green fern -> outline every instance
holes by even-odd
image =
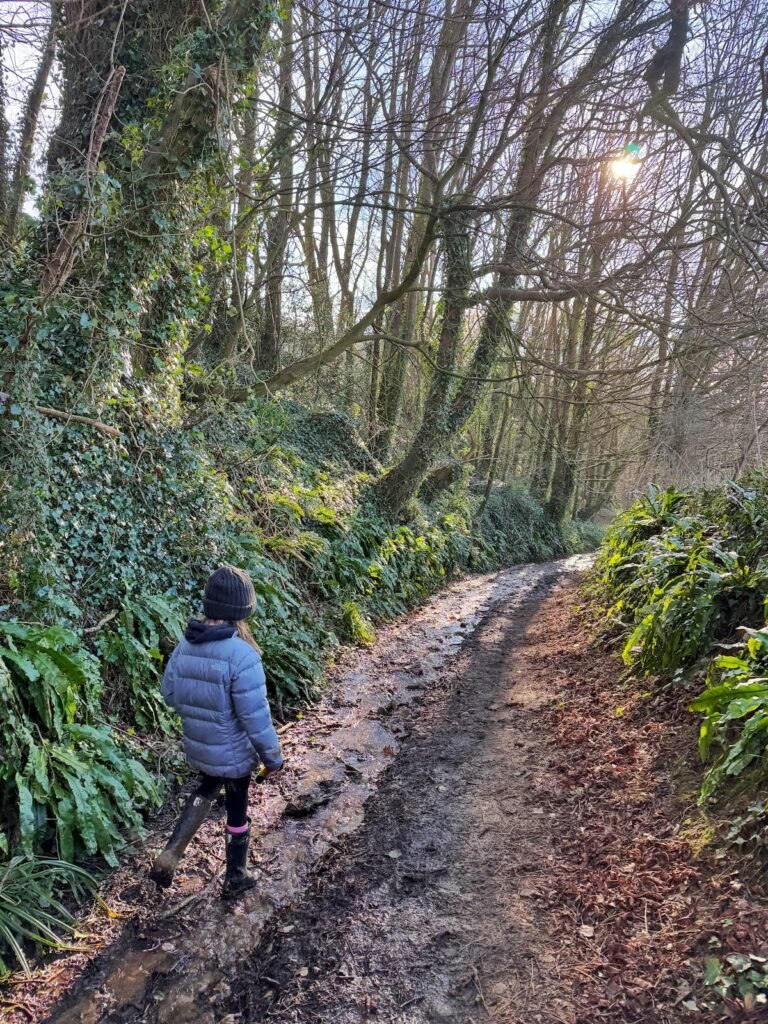
[[[80,853],[100,854],[111,864],[117,864],[117,850],[125,840],[124,832],[141,828],[141,810],[160,804],[158,788],[142,764],[138,747],[129,740],[119,743],[100,717],[101,682],[96,659],[84,649],[77,634],[60,627],[31,626],[18,623],[0,623],[0,744],[7,753],[0,767],[0,826],[3,848],[9,848],[8,837],[28,855],[53,844],[63,860],[70,860]]]
[[[122,699],[129,718],[145,731],[166,731],[171,728],[172,718],[160,695],[160,686],[164,661],[161,645],[161,640],[169,640],[175,643],[181,638],[186,617],[184,604],[172,595],[162,596],[147,594],[125,599],[111,629],[99,637],[96,643],[104,665],[113,668],[117,683],[116,689]]]
[[[376,632],[372,623],[365,616],[358,605],[353,601],[345,601],[342,607],[341,617],[343,625],[343,631],[347,638],[353,642],[365,646],[371,646],[375,642]]]
[[[768,517],[768,480],[756,472],[744,486],[730,482],[715,490],[686,493],[652,490],[618,518],[608,533],[596,566],[595,591],[623,643],[623,659],[636,674],[680,678],[684,672],[709,660],[706,689],[689,707],[703,716],[698,746],[703,760],[711,760],[702,788],[703,800],[750,772],[765,771],[768,740],[768,628],[764,627],[768,610],[768,545],[765,527]],[[746,647],[737,655],[719,653],[718,649],[733,649],[737,630],[747,634]]]
[[[746,646],[739,656],[725,655],[715,658],[710,667],[705,691],[690,705],[690,709],[704,715],[700,728],[699,751],[703,761],[714,760],[707,772],[702,789],[702,798],[712,797],[726,782],[734,780],[748,769],[760,764],[764,757],[768,740],[768,636],[768,629],[749,630]]]

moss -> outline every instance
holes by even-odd
[[[358,605],[353,601],[345,601],[342,607],[341,619],[346,637],[353,642],[365,646],[372,646],[376,638],[376,632],[372,623],[365,616]]]
[[[700,817],[686,819],[679,831],[679,837],[689,844],[693,857],[700,857],[718,838],[717,828],[703,815]]]

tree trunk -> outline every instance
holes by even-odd
[[[252,96],[243,113],[238,142],[238,154],[237,195],[235,203],[232,228],[228,231],[226,223],[219,224],[222,237],[231,236],[233,261],[227,277],[214,273],[215,295],[218,291],[217,311],[214,319],[213,342],[217,348],[216,357],[219,362],[229,362],[235,358],[245,335],[253,362],[256,356],[254,340],[248,336],[249,323],[253,324],[253,316],[247,316],[253,308],[258,308],[259,291],[254,282],[252,293],[248,295],[249,259],[254,258],[251,223],[247,216],[248,207],[253,200],[255,176],[257,116],[257,93]]]
[[[276,146],[280,146],[279,169],[279,181],[276,210],[270,219],[267,231],[267,249],[265,263],[264,321],[255,369],[268,376],[274,374],[278,368],[282,327],[282,291],[293,201],[292,110],[292,82],[293,48],[292,7],[287,3],[283,14],[281,29],[281,50],[279,66],[278,121]]]
[[[6,95],[3,68],[3,52],[2,47],[0,43],[0,229],[5,225],[8,217],[11,202],[10,195],[9,167],[10,151],[9,125],[6,114]]]
[[[547,510],[551,517],[557,521],[562,521],[568,513],[574,498],[584,423],[588,405],[589,387],[587,372],[592,362],[598,308],[596,294],[590,293],[584,300],[576,299],[565,362],[566,368],[579,373],[575,380],[563,382],[563,401],[560,407],[555,458]],[[608,182],[606,168],[602,166],[598,173],[591,222],[595,225],[589,261],[585,259],[589,280],[599,277],[603,264],[606,242],[604,223]]]
[[[484,510],[493,488],[496,471],[503,442],[506,436],[510,410],[510,404],[509,397],[505,395],[502,415],[487,471],[487,479],[480,511]]]
[[[56,33],[59,17],[59,3],[55,0],[50,4],[50,20],[43,49],[26,103],[23,115],[16,162],[11,183],[10,198],[5,225],[5,235],[10,242],[15,239],[27,189],[33,150],[43,99],[55,57]]]
[[[466,300],[470,282],[469,247],[468,227],[464,215],[452,214],[446,216],[444,227],[445,261],[445,286],[439,345],[421,426],[408,453],[402,461],[381,479],[377,487],[378,496],[383,505],[397,515],[409,499],[416,493],[434,463],[435,455],[444,448],[449,432],[449,395],[461,340]]]
[[[498,389],[494,388],[491,394],[481,434],[479,449],[475,462],[475,472],[487,478],[493,459],[493,455],[496,444],[499,420],[506,410],[506,402],[504,397]]]
[[[402,400],[406,365],[406,348],[388,340],[384,345],[385,354],[382,361],[381,382],[379,390],[377,416],[379,431],[373,442],[374,453],[381,462],[386,462],[391,452],[397,428]],[[418,312],[418,293],[412,290],[394,308],[388,321],[387,333],[411,342],[415,334]]]
[[[43,366],[44,379],[31,367],[24,387],[43,391],[64,378],[73,397],[104,392],[126,369],[126,360],[146,352],[140,330],[151,306],[154,336],[163,341],[154,366],[163,366],[186,345],[185,329],[198,294],[195,278],[183,269],[195,261],[191,242],[208,211],[199,206],[199,185],[220,168],[221,153],[217,140],[228,92],[256,63],[268,25],[267,7],[254,9],[252,0],[230,0],[213,27],[200,21],[203,12],[196,0],[170,0],[161,6],[147,0],[106,8],[97,0],[63,0],[61,57],[64,69],[61,120],[53,136],[48,156],[51,215],[40,226],[37,254],[42,265],[39,306],[29,318],[18,345],[9,383],[25,363],[28,344],[51,311],[56,355]],[[140,132],[150,100],[163,119],[140,155],[132,156],[111,126],[115,122]],[[180,45],[200,48],[207,62],[171,84],[158,75]],[[73,310],[82,309],[81,330],[63,327],[47,298],[63,290],[73,295]],[[115,191],[114,180],[126,182],[119,203],[93,198],[103,189]],[[95,316],[100,319],[100,330],[90,329]]]

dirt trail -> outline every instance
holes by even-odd
[[[564,592],[558,574],[547,573],[532,594],[498,605],[467,642],[419,710],[409,740],[366,812],[365,826],[290,918],[285,918],[239,972],[229,1007],[239,1021],[317,1021],[352,1024],[365,1020],[422,1024],[437,1022],[565,1022],[574,1019],[570,991],[558,976],[563,945],[557,920],[535,905],[553,856],[553,812],[541,804],[551,796],[546,722],[538,712],[554,695],[544,676],[532,670],[538,645],[547,646],[548,638],[535,636],[541,600],[555,601]]]
[[[168,828],[171,810],[157,820],[154,838],[109,881],[104,895],[120,917],[106,923],[94,917],[84,928],[100,936],[102,951],[49,962],[32,982],[14,987],[21,1010],[7,1019],[75,1024],[134,1021],[212,1024],[259,1020],[277,980],[301,1002],[313,998],[312,969],[301,947],[287,948],[279,979],[257,981],[255,971],[276,935],[291,941],[306,930],[322,964],[322,938],[303,920],[283,931],[296,907],[316,908],[323,936],[331,924],[345,929],[351,960],[338,970],[360,983],[347,1003],[341,986],[338,1020],[357,1020],[377,1007],[380,1021],[471,1020],[474,1003],[519,1007],[558,970],[550,939],[537,951],[538,922],[526,893],[547,850],[547,814],[529,801],[544,767],[539,747],[544,737],[526,724],[547,692],[527,682],[525,662],[516,650],[543,598],[589,561],[578,558],[463,580],[405,619],[382,629],[372,651],[348,651],[337,666],[327,698],[284,736],[289,768],[279,786],[253,787],[254,861],[260,871],[261,887],[232,906],[219,901],[222,822],[210,821],[191,849],[183,872],[165,899],[144,878],[151,857]],[[369,992],[360,963],[381,963],[389,982]],[[323,1008],[307,1019],[332,1020],[337,1011]],[[387,937],[364,953],[366,933]],[[326,882],[330,907],[320,912]]]
[[[280,785],[253,787],[251,810],[260,887],[232,906],[220,902],[222,822],[207,823],[168,895],[161,898],[144,877],[154,851],[167,833],[173,810],[159,817],[148,843],[108,881],[104,894],[119,918],[92,917],[83,927],[100,937],[100,951],[49,961],[33,980],[12,987],[19,1008],[2,1019],[61,1024],[376,1024],[674,1024],[768,1018],[738,999],[715,1000],[702,972],[706,958],[757,953],[768,961],[768,919],[764,891],[700,842],[695,805],[700,769],[695,762],[695,720],[685,709],[689,696],[672,688],[644,694],[622,682],[620,663],[610,651],[597,649],[578,613],[578,576],[589,560],[575,559],[463,580],[410,616],[381,630],[374,649],[349,651],[340,659],[324,702],[284,732],[289,768]]]

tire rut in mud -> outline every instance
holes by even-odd
[[[536,796],[551,789],[546,720],[539,712],[554,696],[529,667],[535,653],[537,616],[543,600],[557,602],[567,576],[547,576],[522,600],[495,607],[457,655],[441,683],[435,685],[416,714],[411,733],[385,781],[367,807],[365,824],[315,879],[300,908],[278,920],[256,950],[230,979],[232,993],[226,1009],[240,1021],[318,1021],[351,1024],[370,1019],[415,1024],[438,1021],[551,1022],[570,1019],[568,1001],[557,981],[558,940],[553,922],[537,909],[535,898],[552,854],[554,823]]]

